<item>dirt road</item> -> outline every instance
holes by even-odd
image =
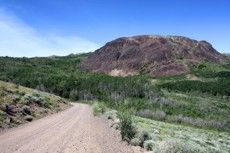
[[[16,128],[11,129],[6,132],[0,133],[0,152],[3,153],[76,153],[128,153],[139,152],[134,150],[120,139],[117,131],[109,127],[108,123],[104,120],[93,116],[91,110],[90,106],[82,104],[74,104],[74,106],[62,112],[43,118]]]

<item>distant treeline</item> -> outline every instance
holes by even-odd
[[[226,96],[230,96],[230,79],[229,79],[225,78],[227,79],[219,79],[215,81],[211,81],[205,82],[193,80],[186,80],[174,82],[165,83],[159,86],[161,88],[167,88],[168,90],[175,91],[189,92],[193,91],[197,91],[203,93],[207,93],[211,94],[215,96],[217,95]],[[222,73],[225,74],[227,73]]]

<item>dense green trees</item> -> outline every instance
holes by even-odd
[[[202,82],[202,81],[185,80],[181,81],[173,82],[166,83],[159,86],[161,88],[165,88],[169,89],[169,90],[186,92],[197,91],[204,93],[209,93],[215,95],[230,96],[230,79],[228,78],[229,79],[225,78],[227,79],[219,79],[215,81]]]
[[[86,58],[89,54],[82,54],[80,55],[73,55],[62,57],[32,58],[18,58],[0,57],[0,80],[11,82],[32,88],[56,94],[56,95],[73,100],[97,100],[102,101],[108,106],[121,111],[129,111],[129,112],[137,115],[146,116],[157,120],[185,122],[187,124],[191,124],[197,126],[191,122],[195,122],[200,117],[203,124],[205,120],[221,121],[225,120],[229,113],[228,109],[230,108],[228,101],[230,94],[230,82],[229,75],[230,71],[228,71],[229,66],[225,66],[222,71],[218,66],[215,67],[219,71],[212,72],[213,69],[205,65],[198,66],[198,68],[194,70],[194,74],[200,77],[206,77],[205,81],[197,81],[187,80],[185,76],[161,78],[155,79],[163,83],[157,85],[152,82],[153,78],[144,75],[125,77],[114,77],[103,74],[93,73],[81,71],[79,68],[81,61]],[[185,98],[181,101],[176,100],[166,96],[163,89],[177,93],[186,93],[190,98],[190,93],[196,92],[202,95],[214,97],[213,104],[200,101],[196,102]],[[229,129],[230,125],[228,124],[223,124]]]
[[[119,101],[124,99],[128,97],[139,98],[149,97],[153,96],[157,93],[156,88],[152,86],[149,82],[148,77],[143,76],[125,77],[127,78],[119,77],[113,77],[102,74],[91,73],[85,72],[79,70],[79,63],[88,55],[82,54],[84,55],[73,55],[65,57],[34,58],[0,58],[1,71],[0,74],[0,80],[3,80],[23,85],[29,87],[34,88],[56,94],[66,98],[70,98],[73,100],[89,100],[96,99],[106,101],[110,100],[115,101]]]

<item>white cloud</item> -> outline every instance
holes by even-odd
[[[41,34],[35,29],[27,25],[20,20],[16,17],[8,14],[4,11],[0,9],[0,56],[7,56],[20,57],[24,56],[29,57],[39,56],[62,55],[66,55],[72,53],[76,53],[93,51],[99,47],[99,45],[95,43],[76,36],[61,36],[53,34],[52,35],[48,34]]]

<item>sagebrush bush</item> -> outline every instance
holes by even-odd
[[[20,101],[22,97],[22,96],[18,94],[19,95],[14,95],[12,98],[13,102],[15,102],[15,103]]]
[[[167,99],[163,97],[159,98],[156,100],[151,102],[154,104],[156,104],[160,106],[161,107],[165,106],[174,107],[176,108],[180,106],[182,104],[180,104],[175,101],[168,99]]]
[[[107,112],[106,111],[105,116],[108,120],[109,119],[113,120],[113,121],[117,119],[117,111],[116,110],[112,110]]]
[[[153,112],[152,118],[158,120],[162,121],[163,120],[166,118],[166,113],[163,111],[155,111],[157,112]]]
[[[130,142],[131,145],[136,146],[140,146],[141,142],[139,138],[133,138]]]
[[[136,114],[141,117],[148,118],[161,121],[166,119],[167,114],[163,111],[161,110],[153,111],[149,109],[145,109],[141,110]]]
[[[95,102],[92,106],[92,108],[94,116],[96,116],[102,114],[106,111],[106,107],[103,103]]]
[[[152,151],[155,145],[155,142],[152,140],[146,140],[143,145],[146,150],[151,151]]]
[[[41,96],[36,94],[30,95],[32,94],[27,94],[23,97],[27,100],[27,104],[35,103],[41,107],[45,106],[44,105],[44,100],[40,97]]]
[[[26,114],[31,115],[31,110],[30,106],[25,105],[22,107],[22,111],[23,115],[28,115]]]
[[[151,136],[149,132],[145,131],[141,131],[141,133],[139,133],[139,140],[141,141],[140,146],[144,147],[143,146],[145,141],[152,139],[151,138]]]
[[[135,137],[136,132],[136,128],[133,123],[133,120],[131,115],[127,113],[119,113],[118,116],[120,120],[120,125],[121,135],[123,140],[129,141]]]
[[[170,140],[168,141],[164,141],[160,142],[156,148],[154,149],[154,153],[198,153],[201,151],[197,148],[196,148],[193,146],[189,144],[183,143],[185,142],[177,141]]]
[[[152,119],[153,117],[153,111],[148,109],[143,109],[145,110],[140,110],[137,115],[141,117],[148,118]]]

